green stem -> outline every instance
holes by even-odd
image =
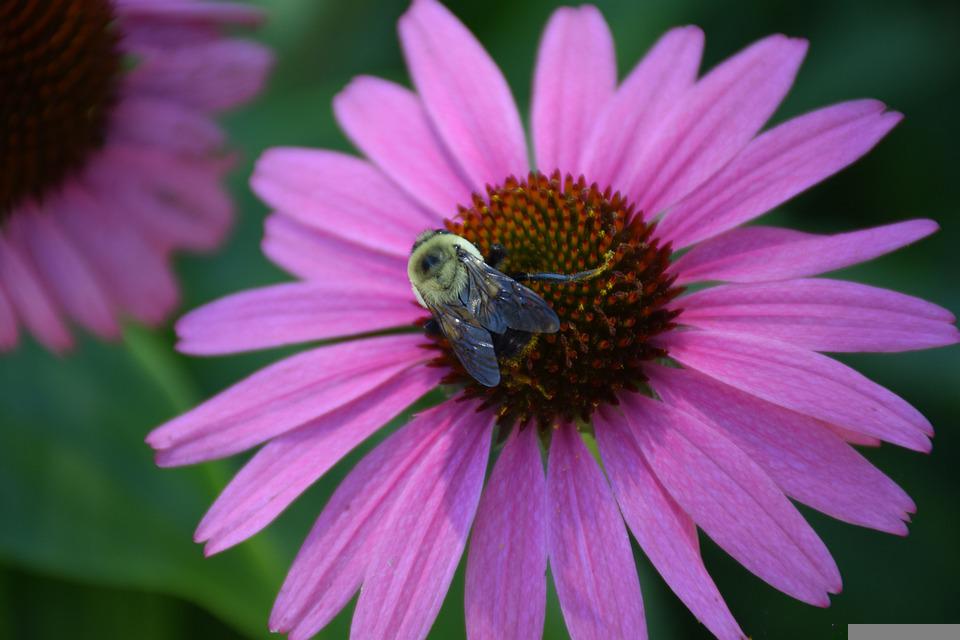
[[[201,401],[201,395],[195,382],[179,360],[170,344],[155,333],[137,325],[128,325],[124,331],[124,341],[134,360],[166,398],[175,413],[182,413],[196,406]],[[254,539],[246,541],[242,546],[254,567],[263,577],[272,582],[279,582],[281,554],[276,544],[267,534],[261,534]],[[216,497],[232,476],[233,471],[225,462],[210,462],[202,465],[202,471],[211,499]]]

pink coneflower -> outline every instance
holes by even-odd
[[[231,161],[223,154],[224,132],[213,122],[213,113],[245,102],[259,92],[272,57],[261,45],[220,35],[221,26],[257,24],[261,19],[260,11],[242,5],[190,0],[24,0],[0,3],[0,271],[0,352],[17,346],[21,326],[52,351],[63,351],[73,345],[68,319],[104,338],[118,337],[120,320],[127,316],[151,325],[161,323],[176,307],[179,290],[169,264],[174,249],[209,250],[218,245],[232,220],[232,205],[220,182]]]
[[[418,330],[347,340],[306,351],[268,367],[149,435],[161,466],[189,465],[263,445],[214,503],[195,535],[212,554],[259,532],[313,482],[399,412],[442,382],[448,399],[390,435],[359,463],[330,498],[286,578],[269,623],[272,629],[305,639],[323,627],[360,590],[351,633],[356,638],[423,638],[431,627],[470,536],[466,565],[466,634],[472,638],[537,638],[542,633],[548,563],[573,638],[637,638],[646,636],[641,592],[627,530],[692,613],[720,639],[744,636],[700,560],[697,527],[757,576],[795,598],[822,607],[842,588],[839,571],[823,543],[791,503],[790,497],[844,521],[904,536],[914,505],[908,496],[849,445],[888,442],[928,452],[931,425],[908,403],[821,352],[902,351],[957,343],[953,315],[938,306],[896,292],[813,276],[879,256],[936,231],[935,223],[922,219],[829,237],[745,224],[861,157],[901,119],[874,100],[829,106],[759,133],[790,87],[807,43],[781,36],[766,37],[698,78],[703,33],[691,26],[667,32],[618,86],[610,33],[596,8],[560,9],[551,18],[542,41],[534,80],[532,113],[533,173],[517,108],[502,74],[466,28],[435,0],[418,0],[400,21],[400,37],[416,92],[378,78],[357,78],[334,101],[337,120],[367,159],[324,150],[272,149],[261,157],[251,183],[276,212],[266,221],[265,253],[302,281],[239,293],[191,313],[178,324],[183,352],[208,355],[380,332],[423,321],[407,280],[406,263],[413,239],[423,230],[445,226],[487,252],[496,243],[507,249],[505,270],[569,273],[608,264],[602,276],[575,284],[531,283],[562,320],[559,333],[539,335],[522,353],[500,361],[500,384],[486,388],[466,375],[444,341],[428,339]],[[500,453],[483,489],[491,445]],[[683,296],[688,284],[724,281]],[[596,438],[598,459],[585,444],[585,434]]]

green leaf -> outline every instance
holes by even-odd
[[[222,557],[204,559],[200,547],[192,542],[192,529],[230,472],[222,462],[169,471],[156,469],[143,438],[150,429],[191,403],[196,396],[167,344],[140,330],[130,339],[131,349],[85,342],[74,356],[62,360],[30,346],[5,359],[0,378],[4,410],[0,435],[0,510],[5,516],[0,532],[0,554],[13,564],[42,570],[51,574],[95,583],[172,593],[199,603],[251,637],[264,636],[270,603],[281,579],[285,561],[278,557],[267,534]]]
[[[176,598],[134,590],[103,587],[57,579],[8,568],[0,568],[0,637],[41,639],[50,638],[96,639],[109,638],[136,638],[140,640],[161,640],[167,638],[202,637],[206,640],[228,640],[237,638],[236,632],[200,608]]]

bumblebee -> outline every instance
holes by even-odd
[[[494,268],[506,257],[502,247],[496,247],[488,261],[470,241],[448,231],[440,229],[425,231],[416,238],[408,263],[408,275],[417,301],[432,313],[433,317],[426,330],[440,331],[447,339],[466,372],[483,385],[494,388],[501,381],[497,355],[504,355],[505,349],[516,353],[535,333],[556,333],[560,327],[559,318],[546,301],[517,280],[535,280],[561,282],[575,281],[593,277],[599,269],[569,275],[548,273],[525,273],[509,276]]]

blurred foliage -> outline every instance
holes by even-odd
[[[191,539],[195,522],[241,462],[233,460],[174,470],[157,470],[142,438],[151,428],[278,356],[276,352],[212,359],[190,359],[174,353],[172,332],[129,328],[122,344],[104,345],[85,338],[70,357],[58,358],[29,343],[0,361],[0,636],[14,638],[102,638],[265,637],[268,611],[286,569],[324,501],[362,452],[351,454],[265,532],[216,558],[206,559]],[[958,103],[960,99],[960,6],[952,2],[817,1],[794,3],[670,0],[598,2],[613,30],[623,75],[662,31],[677,24],[695,23],[707,31],[707,68],[763,34],[778,31],[811,39],[812,50],[776,121],[824,104],[857,97],[877,97],[908,117],[868,158],[768,217],[778,223],[814,231],[847,230],[919,215],[937,218],[944,230],[918,245],[842,275],[924,297],[960,310],[960,214]],[[956,604],[960,571],[958,475],[960,464],[960,364],[956,348],[908,354],[843,358],[919,407],[940,430],[930,457],[885,446],[865,453],[910,493],[920,508],[906,539],[852,527],[804,510],[833,552],[845,579],[845,589],[826,610],[800,604],[764,585],[703,538],[705,560],[743,629],[755,639],[844,637],[850,622],[960,622]],[[253,160],[266,147],[285,144],[349,149],[334,123],[329,100],[355,74],[366,73],[406,80],[394,29],[405,0],[261,0],[273,19],[258,36],[276,49],[279,63],[268,92],[256,103],[226,119],[244,161],[230,180],[239,210],[238,228],[220,255],[181,259],[185,310],[233,291],[284,279],[258,252],[264,210],[245,186]],[[468,2],[449,2],[501,64],[524,111],[539,32],[556,3],[546,0]],[[637,549],[651,638],[708,637]],[[462,566],[432,633],[437,638],[463,637]],[[551,590],[545,638],[566,638],[555,594]],[[346,638],[350,612],[346,610],[320,637]]]

